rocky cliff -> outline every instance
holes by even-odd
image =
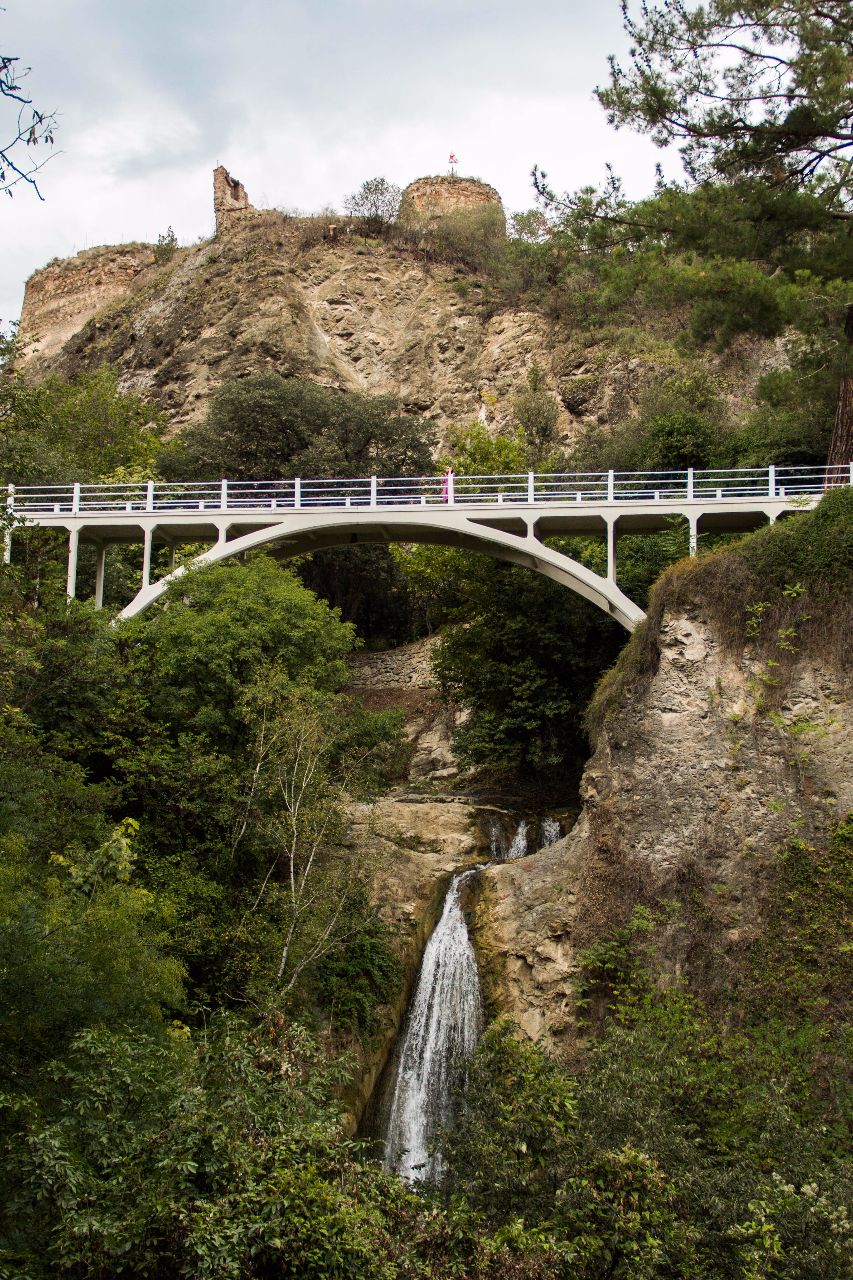
[[[560,408],[559,429],[570,438],[581,424],[615,422],[632,410],[641,391],[679,367],[677,322],[653,334],[644,327],[594,334],[570,316],[556,320],[522,306],[498,305],[488,284],[468,267],[428,261],[416,243],[362,238],[346,220],[303,218],[252,207],[244,188],[223,170],[215,171],[216,236],[158,262],[153,245],[100,247],[48,265],[28,280],[20,328],[20,367],[37,377],[52,370],[68,377],[106,362],[118,367],[123,388],[154,398],[176,428],[203,415],[211,392],[223,381],[263,370],[303,376],[340,389],[395,396],[407,412],[423,414],[440,426],[477,417],[497,428],[511,419],[513,397],[524,388],[528,370],[537,363]],[[741,341],[723,355],[709,353],[704,359],[735,409],[750,401],[757,377],[781,357],[772,344]],[[426,217],[432,203],[443,213],[449,200],[464,211],[472,201],[501,215],[498,193],[478,182],[424,179],[407,190],[413,216]]]
[[[849,667],[802,654],[792,665],[773,707],[765,699],[770,670],[765,657],[749,646],[740,653],[724,643],[718,624],[700,602],[665,609],[654,639],[655,669],[645,680],[625,685],[600,730],[582,781],[583,812],[573,831],[556,845],[516,862],[484,871],[475,934],[492,1010],[507,1012],[527,1035],[569,1052],[577,1039],[574,986],[580,952],[625,925],[638,905],[664,910],[668,918],[657,941],[662,982],[681,976],[701,990],[723,992],[741,953],[761,937],[766,901],[779,851],[793,837],[820,845],[830,826],[853,806],[853,681]]]

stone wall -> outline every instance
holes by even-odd
[[[25,362],[37,354],[40,359],[49,359],[99,311],[126,295],[136,278],[153,264],[152,246],[143,244],[130,244],[122,246],[104,246],[82,251],[72,258],[56,261],[35,272],[26,283],[19,333],[21,359]]]
[[[494,207],[503,216],[503,207],[499,193],[491,186],[476,179],[441,176],[420,178],[407,186],[403,192],[399,214],[400,223],[411,226],[426,226],[443,216]]]

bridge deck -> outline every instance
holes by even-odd
[[[536,569],[582,593],[632,627],[643,614],[616,586],[616,535],[664,530],[678,515],[688,522],[691,554],[695,552],[699,533],[750,530],[799,508],[814,506],[828,487],[853,484],[853,467],[772,467],[762,469],[540,474],[503,476],[417,477],[179,483],[162,481],[128,485],[8,486],[6,505],[13,520],[5,535],[5,559],[9,560],[15,521],[66,530],[69,535],[68,595],[75,595],[79,541],[93,542],[99,549],[95,601],[102,604],[105,548],[110,543],[143,541],[143,579],[138,598],[123,612],[136,613],[162,594],[168,579],[151,582],[151,554],[154,541],[174,547],[183,543],[214,543],[198,560],[209,563],[261,544],[284,543],[291,554],[360,542],[430,542],[467,547]],[[607,578],[600,578],[566,555],[545,546],[546,539],[568,534],[605,536],[607,543]]]

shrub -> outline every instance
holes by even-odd
[[[379,235],[397,219],[402,193],[399,187],[390,183],[383,177],[377,177],[364,181],[358,191],[347,197],[344,203],[344,207],[347,213],[360,220],[368,234]]]
[[[178,246],[178,241],[173,229],[170,225],[166,232],[158,236],[157,242],[153,250],[154,261],[158,265],[163,265],[169,262],[173,256]]]

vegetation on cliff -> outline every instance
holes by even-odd
[[[853,591],[853,491],[846,486],[827,493],[814,510],[792,515],[762,530],[693,559],[683,559],[666,571],[652,589],[646,618],[599,685],[587,711],[587,725],[593,737],[610,712],[622,706],[627,696],[636,695],[657,668],[657,636],[665,615],[693,610],[712,621],[716,633],[733,652],[744,653],[761,664],[757,709],[769,710],[784,691],[787,673],[798,660],[825,661],[842,670],[849,664],[850,606]]]

